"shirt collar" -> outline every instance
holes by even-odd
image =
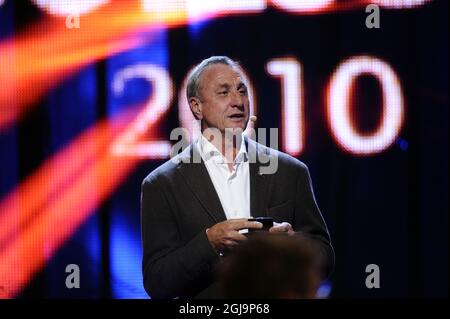
[[[226,163],[225,157],[222,154],[217,148],[202,135],[198,139],[196,144],[199,151],[202,157],[205,162],[211,160],[222,163]],[[248,157],[247,151],[243,135],[241,139],[241,144],[238,152],[234,161],[234,165],[235,164],[247,161]]]

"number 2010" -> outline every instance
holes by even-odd
[[[370,155],[379,153],[385,150],[395,141],[398,136],[404,120],[404,104],[402,91],[399,79],[389,64],[377,58],[369,56],[355,56],[347,59],[338,66],[330,78],[326,93],[326,120],[331,133],[335,141],[344,151],[357,155]],[[157,122],[169,110],[174,94],[172,81],[168,73],[164,68],[150,64],[136,64],[122,69],[116,73],[113,83],[113,89],[116,95],[122,95],[126,81],[135,78],[143,78],[150,82],[153,87],[152,93],[142,110],[130,124],[126,130],[118,136],[112,147],[113,154],[121,156],[133,156],[156,159],[169,157],[171,144],[168,140],[155,140],[143,141],[142,137],[155,126]],[[305,145],[303,85],[302,73],[303,67],[301,63],[294,58],[281,58],[268,61],[266,65],[266,73],[281,80],[281,101],[280,105],[282,117],[281,130],[281,143],[284,151],[294,156],[300,155],[304,149]],[[351,113],[350,94],[355,81],[362,75],[371,75],[377,80],[381,88],[383,113],[377,127],[371,134],[362,134],[357,128]],[[181,126],[192,132],[193,117],[190,111],[185,96],[186,78],[179,92],[179,118]],[[249,86],[250,114],[257,114],[254,96],[255,92],[252,83],[247,74],[243,74]]]

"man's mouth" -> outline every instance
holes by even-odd
[[[229,116],[228,117],[233,120],[240,120],[244,118],[244,116],[245,118],[244,113],[235,113],[237,114],[233,114]]]

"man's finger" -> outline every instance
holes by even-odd
[[[261,222],[253,221],[248,221],[244,223],[244,227],[241,228],[246,228],[259,229],[263,228],[263,224]]]
[[[234,233],[231,237],[230,235],[229,239],[235,241],[233,242],[237,243],[247,240],[247,237],[244,235],[238,232],[236,233]]]
[[[226,240],[224,244],[226,245],[224,246],[230,247],[234,247],[238,245],[239,244],[238,241],[237,241],[233,239],[234,240]]]
[[[286,222],[282,222],[284,223],[275,223],[275,225],[268,230],[271,232],[290,232],[288,231],[292,230],[292,226],[288,223]]]
[[[248,219],[247,218],[244,218],[240,219],[234,219],[229,221],[232,223],[231,227],[236,230],[238,230],[248,228],[252,228],[259,229],[263,227],[262,223],[255,221],[248,221]]]
[[[244,222],[248,220],[248,218],[237,218],[235,219],[231,219],[227,220],[227,222],[234,223],[239,223]]]
[[[244,221],[244,222],[237,224],[236,224],[234,229],[236,230],[252,228],[250,229],[259,229],[263,228],[263,224],[259,222],[255,221]]]

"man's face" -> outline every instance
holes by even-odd
[[[214,64],[207,67],[202,73],[200,77],[199,88],[199,98],[193,102],[198,104],[193,108],[197,108],[197,117],[202,120],[202,129],[211,128],[218,128],[222,133],[228,128],[245,130],[249,117],[249,102],[247,88],[239,71],[225,64]],[[190,102],[192,107],[192,100]]]

